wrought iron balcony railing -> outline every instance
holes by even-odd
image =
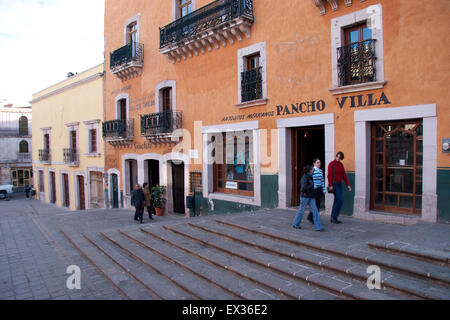
[[[46,149],[40,149],[39,152],[39,161],[44,162],[50,162],[51,160],[51,154],[50,150]]]
[[[344,46],[337,49],[337,60],[338,70],[339,86],[343,86],[377,81],[376,80],[376,69],[375,40],[373,39],[363,41]]]
[[[220,24],[231,21],[231,20],[244,15],[252,19],[253,19],[253,0],[217,0],[171,23],[160,29],[160,49],[170,44],[176,43],[189,36],[194,35],[201,31],[212,28]]]
[[[65,164],[79,165],[79,154],[77,149],[67,148],[65,149],[63,149],[63,159]]]
[[[18,152],[17,154],[17,158],[19,162],[24,162],[31,161],[31,154],[29,152],[23,153],[25,152]]]
[[[217,49],[220,42],[225,46],[227,40],[233,45],[235,37],[241,42],[243,33],[250,37],[250,27],[254,20],[253,11],[253,0],[217,0],[209,4],[194,11],[187,15],[176,20],[160,29],[160,51],[165,54],[169,54],[169,59],[179,59],[180,55],[186,58],[185,53],[191,56],[193,52],[197,54],[200,49],[204,53],[206,48],[210,49],[213,44]],[[178,47],[182,47],[185,50],[177,51]]]
[[[115,67],[126,64],[130,62],[135,61],[143,64],[143,44],[133,42],[122,47],[110,53],[110,68],[112,69]]]
[[[242,102],[252,101],[255,100],[262,99],[263,95],[262,88],[262,66],[248,71],[241,72],[241,98]]]
[[[132,140],[134,137],[134,119],[129,120],[114,120],[103,122],[102,127],[103,138],[107,139],[118,140]]]
[[[169,134],[173,132],[174,130],[182,128],[182,112],[165,111],[167,112],[163,112],[141,115],[141,135],[148,137],[154,135]]]

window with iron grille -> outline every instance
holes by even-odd
[[[190,191],[191,193],[198,192],[202,192],[202,172],[200,171],[193,171],[195,172],[190,172]]]
[[[376,81],[376,76],[375,63],[376,59],[375,52],[375,41],[372,36],[372,31],[365,23],[344,29],[345,37],[345,45],[339,48],[338,49],[338,54],[339,86],[343,86],[371,82]]]
[[[245,57],[246,63],[246,71],[242,72],[241,77],[241,98],[242,102],[244,102],[261,99],[262,97],[262,69],[260,53]]]

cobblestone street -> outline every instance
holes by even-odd
[[[154,221],[145,220],[143,226],[134,222],[132,210],[92,210],[81,212],[73,212],[34,200],[26,201],[22,196],[16,196],[8,201],[0,201],[0,299],[237,299],[450,299],[450,225],[421,223],[411,226],[381,224],[342,217],[343,225],[331,225],[327,216],[321,216],[327,232],[317,233],[305,218],[301,230],[292,229],[291,223],[296,211],[275,209],[249,213],[216,215],[186,219],[181,216],[155,217]],[[366,284],[368,265],[377,265],[381,268],[382,290],[368,290]],[[81,268],[81,290],[66,289],[66,268],[75,264]]]

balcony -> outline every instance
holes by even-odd
[[[243,103],[246,102],[255,100],[262,99],[263,94],[262,87],[262,67],[259,67],[252,70],[241,72],[241,99]]]
[[[182,129],[182,112],[165,111],[167,112],[162,112],[149,114],[145,115],[141,115],[141,136],[146,138],[147,140],[155,145],[160,144],[169,144],[173,142],[177,142],[180,138],[179,135],[175,135],[173,134],[176,129]]]
[[[242,41],[244,34],[248,39],[250,36],[250,30],[254,20],[253,11],[253,0],[217,0],[161,28],[160,29],[160,52],[166,55],[173,63],[194,55],[198,56],[200,51],[203,55],[207,50],[211,52],[213,47],[219,49],[221,45],[225,47],[227,43],[234,44],[235,41]]]
[[[31,162],[31,153],[24,153],[18,152],[17,154],[17,158],[18,162]]]
[[[39,152],[39,161],[42,163],[47,163],[47,164],[51,163],[51,154],[50,150],[46,149],[40,149]]]
[[[69,165],[72,166],[79,166],[79,154],[77,149],[73,149],[69,148],[67,149],[63,149],[63,159],[64,163]]]
[[[129,120],[114,120],[103,122],[102,127],[103,134],[103,138],[109,143],[114,146],[127,146],[131,145],[131,144],[134,139],[134,119]]]
[[[344,46],[337,49],[337,56],[338,78],[340,87],[350,85],[372,82],[376,81],[376,73],[375,64],[376,60],[375,51],[375,40],[373,39],[363,41]]]
[[[144,60],[144,45],[137,43],[130,43],[116,50],[110,54],[110,71],[123,81],[138,75],[141,74],[143,66]]]

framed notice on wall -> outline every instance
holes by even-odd
[[[230,189],[237,190],[238,188],[238,183],[236,182],[231,181],[227,181],[226,184],[226,189]]]

